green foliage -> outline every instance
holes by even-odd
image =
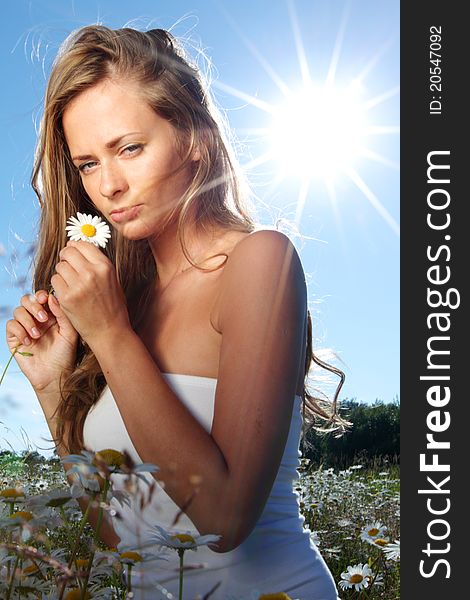
[[[2,451],[0,454],[0,472],[3,478],[16,478],[20,476],[24,473],[25,467],[24,457],[16,454],[10,451]]]
[[[353,423],[352,428],[339,438],[335,438],[333,434],[319,435],[313,431],[309,432],[307,439],[307,445],[304,455],[315,463],[328,467],[347,468],[355,463],[368,464],[377,464],[398,463],[400,452],[400,406],[398,401],[391,403],[385,403],[378,401],[371,405],[360,403],[354,400],[342,401],[342,416]]]

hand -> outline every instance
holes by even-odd
[[[110,260],[94,245],[83,241],[69,241],[60,253],[60,261],[56,266],[56,274],[51,278],[51,282],[57,295],[62,309],[83,340],[91,346],[93,341],[99,336],[105,335],[110,329],[123,328],[131,328],[130,324],[125,295],[118,281],[115,269]]]
[[[46,391],[50,389],[57,391],[60,378],[63,373],[72,370],[76,356],[78,334],[54,297],[43,290],[39,290],[33,295],[24,295],[21,299],[21,305],[14,310],[14,319],[7,321],[6,334],[7,343],[11,352],[18,348],[14,358],[22,371],[36,391]],[[32,356],[22,356],[18,353],[24,351],[32,354]]]

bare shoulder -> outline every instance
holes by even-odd
[[[270,280],[278,278],[282,276],[286,277],[289,271],[304,280],[304,275],[300,259],[296,249],[289,237],[280,231],[269,229],[260,229],[251,233],[236,244],[231,253],[226,265],[222,285],[230,285],[234,279],[246,282],[253,278],[260,278]]]
[[[301,267],[300,260],[296,249],[294,245],[287,235],[279,231],[271,229],[259,229],[242,238],[233,248],[226,265],[225,270],[226,275],[225,280],[229,279],[235,273],[244,272],[247,277],[254,268],[264,270],[268,273],[274,274],[281,269],[296,267]]]
[[[219,333],[222,327],[223,316],[226,308],[233,308],[237,301],[250,302],[256,303],[256,299],[272,295],[272,290],[283,289],[297,295],[301,302],[305,302],[306,292],[305,277],[300,258],[294,245],[287,235],[279,231],[271,229],[258,229],[240,239],[233,248],[225,265],[223,274],[220,279],[219,297],[215,319],[215,323]]]

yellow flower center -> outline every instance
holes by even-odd
[[[194,538],[190,535],[189,534],[179,533],[181,534],[176,534],[172,536],[171,535],[171,539],[176,539],[183,543],[190,542],[194,544],[195,542]]]
[[[27,521],[31,520],[33,518],[33,514],[31,512],[27,511],[17,511],[10,515],[10,518],[15,518],[19,517]]]
[[[291,600],[291,598],[285,593],[274,593],[272,594],[264,594],[260,596],[258,600]]]
[[[104,462],[108,466],[121,467],[125,463],[125,459],[124,455],[120,452],[112,449],[104,449],[96,453],[96,457],[100,460]]]
[[[78,569],[87,569],[89,565],[89,559],[77,559],[76,561],[76,565]]]
[[[23,569],[23,574],[29,575],[30,574],[37,572],[39,569],[37,565],[36,564],[32,564]]]
[[[375,544],[382,547],[388,545],[388,543],[385,539],[379,538],[375,540],[374,539],[374,544]]]
[[[123,559],[127,559],[135,561],[133,562],[138,562],[142,561],[142,558],[140,554],[136,552],[131,551],[127,551],[120,554],[120,558]]]
[[[96,232],[96,228],[93,225],[89,224],[84,224],[80,227],[82,232],[86,237],[91,237],[95,236]]]
[[[377,535],[379,533],[379,529],[375,528],[371,528],[373,529],[368,530],[368,535],[372,537]]]
[[[15,488],[8,488],[1,491],[0,492],[0,496],[6,498],[12,498],[23,497],[25,496],[24,492]]]
[[[361,574],[355,574],[350,577],[350,583],[357,584],[362,582],[364,578],[363,577]]]
[[[82,590],[78,588],[73,588],[66,594],[65,599],[66,600],[80,600],[82,597]],[[84,596],[85,600],[91,600],[91,598],[90,594],[86,591]]]

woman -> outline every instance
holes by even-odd
[[[36,392],[61,457],[84,448],[126,450],[134,460],[157,464],[158,491],[148,505],[116,506],[117,516],[106,522],[101,534],[105,542],[125,548],[149,545],[157,524],[170,528],[179,509],[184,509],[176,528],[221,536],[211,548],[199,548],[196,558],[207,566],[185,574],[185,598],[201,597],[220,582],[213,599],[258,598],[261,593],[284,592],[302,600],[333,600],[338,596],[330,573],[303,527],[297,497],[292,490],[298,464],[302,397],[305,409],[329,417],[306,393],[305,380],[311,360],[311,335],[304,275],[298,255],[288,238],[277,231],[258,229],[243,204],[234,163],[197,70],[188,62],[166,31],[111,30],[101,26],[87,26],[71,35],[58,54],[49,80],[33,178],[42,211],[34,281],[35,295],[23,297],[6,329],[10,349],[22,344],[33,349],[33,357],[14,356]],[[65,223],[76,211],[97,213],[114,227],[113,236],[104,251],[87,242],[66,242]],[[133,571],[133,581],[145,598],[164,597],[165,589],[176,595],[178,587],[177,563],[170,562]]]

